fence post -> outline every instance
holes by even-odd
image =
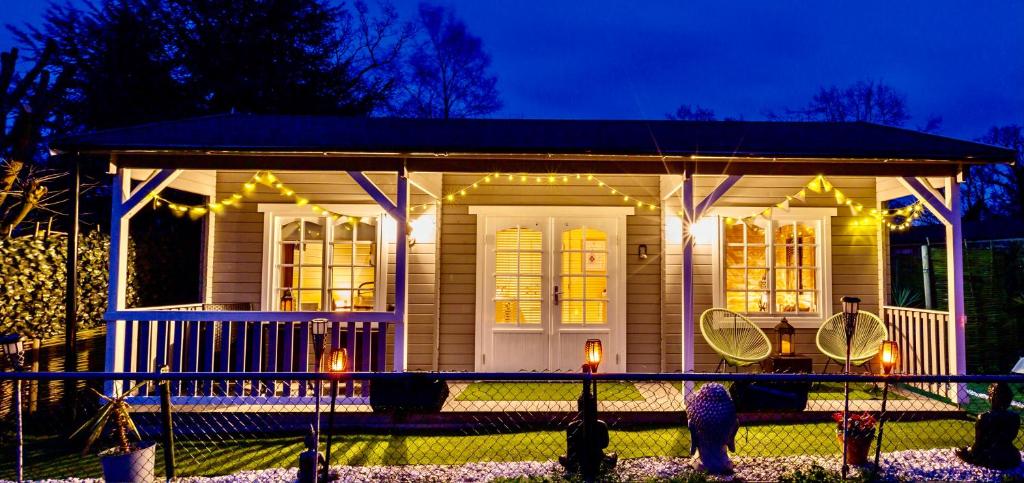
[[[158,382],[160,390],[160,401],[162,421],[162,442],[164,449],[165,475],[167,480],[175,478],[175,465],[174,442],[171,400],[169,381],[162,380]],[[165,373],[169,370],[165,364],[160,367],[160,373]]]

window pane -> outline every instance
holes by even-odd
[[[748,312],[767,312],[769,309],[769,303],[768,292],[747,292],[747,302]]]
[[[497,276],[495,279],[495,297],[501,299],[512,299],[516,298],[517,292],[517,277]]]
[[[519,250],[541,251],[542,247],[541,233],[536,230],[525,228],[520,228],[520,233]]]
[[[335,223],[333,238],[334,241],[338,243],[351,243],[353,236],[352,224],[344,219]]]
[[[583,264],[584,254],[581,252],[562,252],[562,263],[561,270],[562,274],[582,274],[584,269]]]
[[[510,251],[518,249],[518,236],[519,228],[508,228],[506,229],[498,230],[495,237],[496,243],[496,250],[501,251]]]
[[[603,324],[608,322],[607,314],[607,302],[603,301],[587,301],[585,304],[585,323],[590,324]]]
[[[743,267],[745,264],[744,246],[728,246],[726,248],[725,259],[727,267]]]
[[[798,222],[797,225],[798,242],[805,244],[815,244],[817,239],[816,232],[817,234],[817,227],[818,223],[814,222]]]
[[[601,300],[607,298],[607,278],[603,277],[588,277],[586,281],[585,298],[592,300]]]
[[[563,299],[580,299],[584,298],[584,277],[573,277],[563,276],[561,279],[562,285],[561,290]]]
[[[816,270],[800,270],[800,289],[812,289],[816,288]]]
[[[516,252],[496,252],[495,257],[495,272],[499,274],[516,274],[518,269],[518,257]]]
[[[519,303],[519,322],[522,324],[539,324],[541,321],[541,302],[538,300],[521,300]]]
[[[352,290],[346,289],[335,289],[330,291],[331,302],[333,310],[344,311],[348,311],[353,310],[352,304],[354,295]]]
[[[355,231],[356,239],[361,242],[375,242],[377,238],[376,218],[364,217],[360,222],[356,224],[356,229]]]
[[[730,225],[728,223],[725,227],[725,242],[731,244],[740,244],[744,243],[744,233],[745,227],[743,223],[738,222]]]
[[[527,277],[519,277],[519,298],[524,299],[528,298],[533,299],[540,299],[542,291],[541,287],[542,285],[542,279],[539,277],[534,277],[531,276]]]
[[[775,269],[775,286],[776,290],[794,290],[798,288],[797,283],[797,270],[789,269]]]
[[[541,275],[541,264],[542,254],[538,252],[525,252],[519,254],[519,269],[521,274],[528,275]]]
[[[301,220],[295,219],[288,221],[281,226],[281,241],[300,241],[300,236]]]
[[[567,230],[562,233],[561,248],[563,251],[568,250],[574,250],[578,251],[583,249],[583,230],[578,228],[578,229]]]
[[[299,260],[300,245],[297,243],[285,243],[280,246],[280,264],[295,264],[297,260]]]
[[[747,261],[746,265],[750,267],[767,267],[767,249],[763,246],[748,246],[747,251]]]
[[[516,323],[518,315],[518,302],[511,300],[500,300],[495,302],[495,320],[497,324],[512,324]]]
[[[309,241],[313,240],[320,241],[324,240],[324,227],[320,220],[304,220],[304,227],[305,239]]]
[[[776,292],[776,310],[779,312],[796,312],[797,294],[796,292]]]
[[[801,292],[799,295],[799,310],[805,312],[817,312],[817,292]]]
[[[289,288],[296,287],[297,279],[296,273],[297,269],[293,267],[281,267],[279,275],[280,285],[278,288]]]
[[[602,275],[607,274],[607,253],[603,252],[585,252],[583,262],[586,273],[590,275]]]
[[[584,303],[581,301],[566,301],[561,303],[561,320],[563,324],[580,324],[584,322],[584,316],[583,312],[584,308]]]
[[[358,288],[354,291],[353,304],[353,310],[373,310],[375,299],[375,290],[373,284],[363,285],[363,288]]]
[[[768,288],[768,270],[764,269],[747,269],[747,290],[764,290]]]
[[[307,241],[304,245],[302,251],[299,263],[305,265],[321,266],[323,263],[323,247],[322,242],[311,242]]]
[[[801,266],[812,267],[817,266],[816,259],[816,248],[802,245],[797,247],[797,254],[795,258],[800,261]]]
[[[746,288],[745,275],[745,269],[726,269],[725,289],[730,290],[743,290]]]
[[[757,219],[748,224],[743,224],[746,228],[747,239],[747,243],[754,244],[766,244],[765,229],[768,222],[763,220]]]
[[[303,311],[318,311],[322,310],[321,302],[322,294],[320,290],[299,290],[297,296],[299,309]]]
[[[335,265],[339,265],[348,266],[352,265],[352,247],[351,242],[338,242],[333,245],[333,258],[332,263]]]
[[[774,235],[773,240],[776,245],[789,244],[794,244],[794,224],[791,222],[783,222],[778,225],[774,231]]]
[[[323,269],[319,266],[314,267],[304,267],[297,269],[298,273],[301,278],[301,289],[320,289],[323,285]]]
[[[746,308],[745,304],[746,296],[745,292],[726,291],[726,305],[727,309],[736,312],[745,312]]]

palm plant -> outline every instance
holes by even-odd
[[[89,434],[83,451],[83,455],[87,453],[92,446],[100,437],[110,422],[115,424],[114,435],[117,443],[114,454],[127,454],[133,452],[133,444],[128,436],[133,435],[135,439],[140,441],[141,437],[134,422],[131,417],[130,406],[125,399],[148,382],[143,381],[118,395],[111,397],[89,388],[94,393],[106,402],[103,405],[93,417],[88,420],[69,437],[73,438],[87,429]]]
[[[891,296],[893,305],[900,307],[917,307],[921,302],[921,293],[909,287],[893,287]]]

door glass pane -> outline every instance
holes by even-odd
[[[318,311],[322,310],[321,300],[322,300],[322,291],[318,289],[316,290],[298,290],[297,298],[299,309],[303,311]]]
[[[281,228],[281,241],[299,241],[300,239],[301,220],[293,219],[289,221],[283,220],[283,224]]]
[[[561,320],[563,324],[567,324],[578,325],[584,323],[584,302],[580,301],[565,301],[561,303]]]
[[[539,324],[541,320],[541,305],[543,292],[541,240],[540,231],[521,226],[500,229],[495,233],[494,272],[495,322],[499,324]]]
[[[607,234],[603,231],[584,226],[565,230],[561,233],[562,262],[560,282],[563,302],[562,315],[562,324],[607,324],[608,255]]]

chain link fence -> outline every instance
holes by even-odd
[[[849,384],[849,413],[873,420],[866,465],[853,471],[869,471],[880,442],[880,475],[889,478],[1001,478],[1024,474],[992,472],[959,462],[951,449],[974,444],[976,416],[990,409],[985,393],[990,382],[1008,382],[1015,392],[1014,411],[1024,408],[1024,376],[866,376],[773,374],[363,373],[334,376],[305,373],[111,374],[107,373],[0,373],[0,479],[15,480],[18,475],[17,398],[20,402],[23,437],[21,469],[24,480],[102,478],[104,470],[97,453],[122,446],[143,447],[141,461],[118,461],[113,466],[163,478],[227,477],[222,481],[294,481],[307,443],[315,444],[319,410],[319,450],[328,454],[332,473],[346,481],[389,480],[483,480],[524,478],[557,479],[565,475],[558,457],[567,453],[567,428],[583,416],[578,400],[587,381],[596,383],[597,417],[608,425],[607,453],[616,455],[617,463],[604,477],[626,481],[687,477],[698,478],[688,463],[694,438],[711,438],[688,429],[685,393],[718,383],[728,390],[737,408],[739,424],[732,456],[738,475],[746,480],[775,480],[787,473],[819,466],[830,472],[840,470],[842,448],[833,416],[844,409],[844,384]],[[967,404],[959,404],[916,388],[925,383],[947,395],[954,384],[968,394]],[[102,395],[126,390],[127,414],[123,415]],[[261,391],[237,391],[237,397],[234,385],[260,385]],[[209,387],[210,391],[189,395],[188,387]],[[1024,436],[1015,435],[1016,448],[1024,447]],[[110,416],[97,426],[95,416]],[[96,440],[83,452],[91,435]]]

